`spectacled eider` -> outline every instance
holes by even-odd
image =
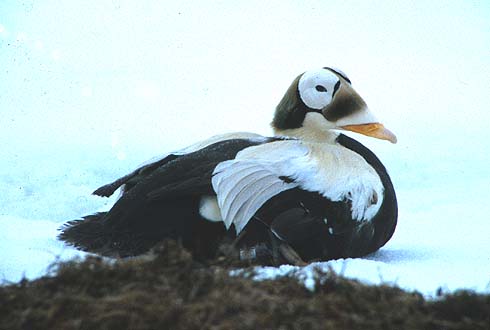
[[[61,230],[60,239],[80,249],[108,256],[132,256],[144,253],[164,238],[177,238],[198,257],[214,257],[223,238],[233,236],[241,257],[273,263],[310,261],[362,256],[375,251],[385,244],[392,236],[397,222],[397,203],[394,188],[385,167],[371,151],[355,140],[334,130],[348,130],[395,143],[397,138],[375,118],[343,72],[329,67],[305,72],[295,79],[278,105],[272,123],[274,137],[265,137],[250,133],[236,133],[216,136],[148,164],[119,179],[96,190],[94,195],[109,196],[122,186],[122,195],[109,211],[86,216],[82,219],[68,222]]]

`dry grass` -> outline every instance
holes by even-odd
[[[316,291],[310,292],[294,278],[285,278],[256,282],[246,276],[237,277],[229,276],[229,271],[234,263],[222,257],[207,264],[196,262],[189,253],[174,242],[168,241],[158,247],[154,258],[144,258],[107,263],[100,258],[91,257],[82,262],[63,263],[56,266],[52,276],[32,281],[25,281],[0,287],[0,329],[255,329],[469,329],[490,329],[490,296],[465,291],[441,297],[435,301],[426,301],[419,293],[411,293],[389,286],[369,286],[328,273],[318,273],[316,280]]]

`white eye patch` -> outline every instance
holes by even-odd
[[[320,69],[318,70],[313,70],[305,72],[301,77],[298,84],[299,95],[307,107],[318,110],[322,109],[331,102],[336,84],[339,82],[339,78],[331,71],[324,69]]]

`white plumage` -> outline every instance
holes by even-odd
[[[265,202],[282,192],[297,187],[309,191],[316,192],[333,201],[350,200],[352,205],[352,218],[359,221],[369,220],[376,214],[382,202],[383,188],[380,178],[373,169],[361,156],[347,149],[335,144],[317,143],[309,143],[294,139],[275,142],[247,148],[239,152],[235,158],[218,164],[213,173],[212,184],[217,196],[217,200],[223,221],[228,229],[233,223],[238,234]],[[287,178],[294,181],[288,182],[280,177]]]

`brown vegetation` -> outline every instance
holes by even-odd
[[[225,257],[206,264],[195,261],[189,253],[174,242],[165,242],[156,249],[154,257],[108,262],[96,257],[90,257],[81,262],[62,263],[54,266],[53,274],[34,281],[25,281],[0,287],[0,329],[357,329],[490,329],[490,295],[481,295],[470,292],[459,292],[430,301],[425,300],[420,294],[406,292],[398,288],[387,286],[368,286],[355,281],[345,279],[332,273],[318,273],[316,277],[316,288],[313,292],[307,289],[292,276],[258,282],[251,279],[250,275],[230,276],[229,271],[234,266]]]

